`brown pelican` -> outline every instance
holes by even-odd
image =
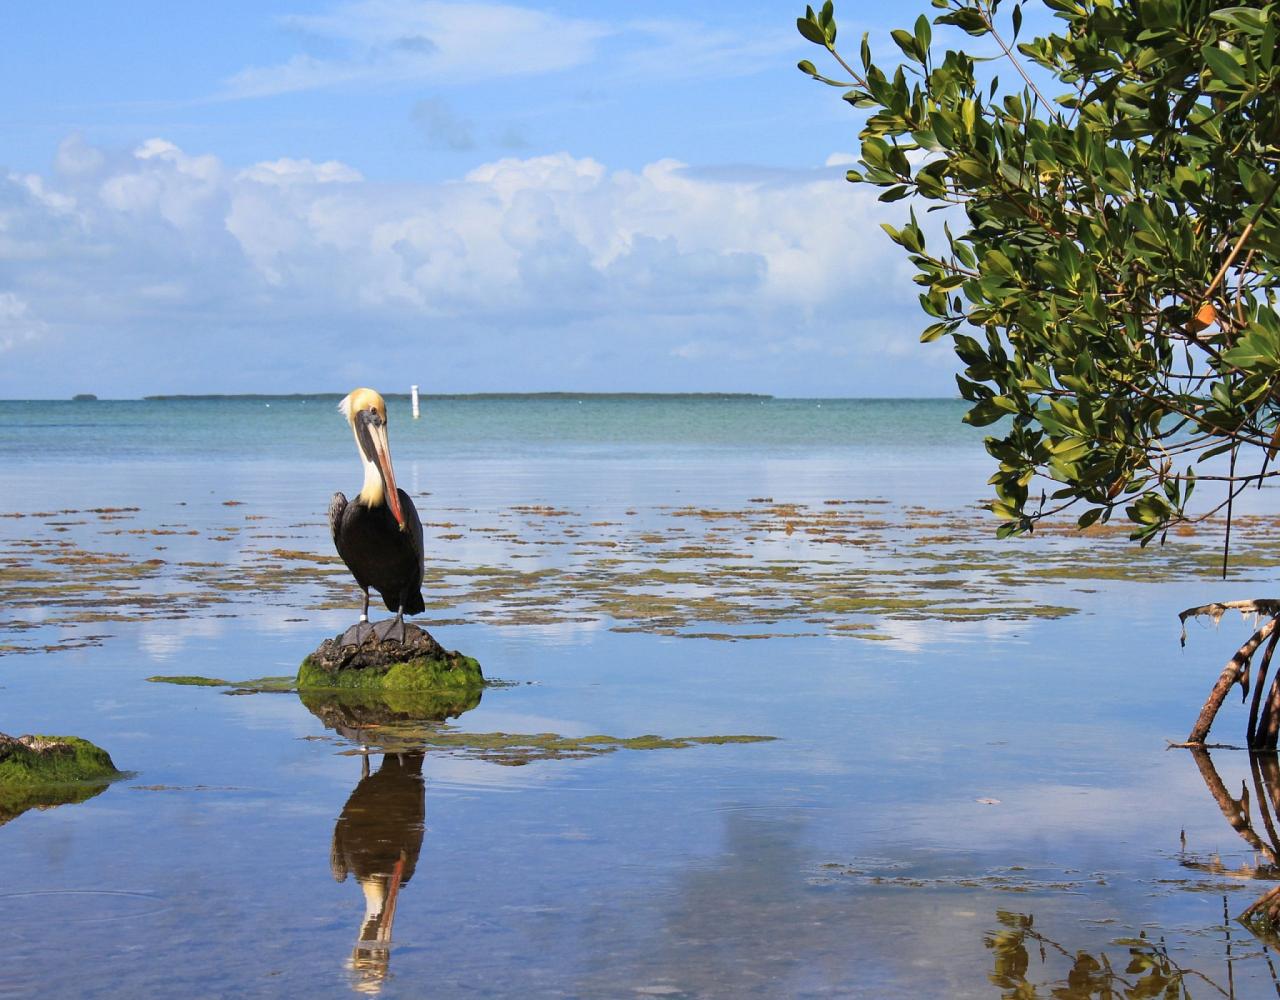
[[[378,638],[388,638],[392,625],[399,625],[401,642],[405,637],[403,615],[420,613],[426,609],[421,593],[424,554],[422,525],[412,499],[396,486],[388,446],[386,405],[382,397],[370,388],[355,388],[338,406],[352,428],[364,468],[364,485],[355,500],[349,503],[341,491],[334,494],[328,512],[336,549],[365,594],[360,623],[368,623],[369,587],[378,591],[387,609],[397,614],[394,623],[388,623]]]

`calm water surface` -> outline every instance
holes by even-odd
[[[1209,599],[1254,596],[1258,580],[1088,583],[1074,590],[1078,613],[1058,619],[906,622],[884,643],[823,634],[734,642],[610,631],[607,621],[503,628],[473,622],[432,628],[445,644],[477,656],[488,675],[510,681],[449,725],[467,733],[776,736],[776,741],[509,763],[447,750],[377,754],[377,734],[332,731],[293,694],[246,695],[145,683],[153,673],[243,678],[291,673],[309,649],[353,620],[356,607],[315,611],[279,594],[166,623],[114,623],[100,646],[0,656],[0,731],[76,733],[105,746],[132,775],[82,803],[26,812],[0,827],[0,996],[201,996],[862,997],[1098,996],[1181,974],[1190,996],[1277,997],[1270,949],[1230,919],[1267,887],[1265,857],[1229,826],[1203,767],[1165,742],[1182,736],[1240,630],[1200,631],[1179,651],[1175,611]],[[963,509],[982,498],[988,459],[952,401],[641,400],[427,400],[419,422],[394,409],[390,436],[399,477],[429,521],[444,511],[464,528],[517,504],[571,508],[585,523],[676,506],[865,499]],[[230,512],[293,528],[289,547],[329,552],[324,512],[332,490],[359,488],[354,446],[328,398],[306,400],[0,404],[0,513],[138,506],[135,524],[180,524],[196,532],[181,551],[197,559]],[[1255,785],[1247,755],[1217,751],[1209,769],[1231,797]],[[19,542],[35,520],[0,518],[0,541]],[[119,536],[110,545],[143,554],[154,538]],[[395,881],[394,921],[377,926]],[[57,639],[56,611],[36,631]]]

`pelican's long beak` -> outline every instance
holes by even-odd
[[[389,445],[385,422],[369,426],[370,437],[374,446],[375,456],[383,482],[386,501],[401,530],[405,530],[405,519],[400,503],[389,450]]]
[[[365,483],[360,495],[370,504],[387,503],[401,530],[405,530],[406,524],[399,497],[390,455],[385,416],[372,409],[350,410],[349,396],[344,402],[344,413],[348,414],[365,467]]]

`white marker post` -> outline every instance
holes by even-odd
[[[411,386],[411,395],[412,415],[414,419],[418,419],[420,414],[419,405],[419,386],[415,384]]]

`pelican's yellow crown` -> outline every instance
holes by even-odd
[[[385,421],[387,416],[386,404],[382,396],[375,390],[365,387],[355,389],[340,402],[338,408],[349,423],[354,423],[356,414],[365,410],[372,409]]]

